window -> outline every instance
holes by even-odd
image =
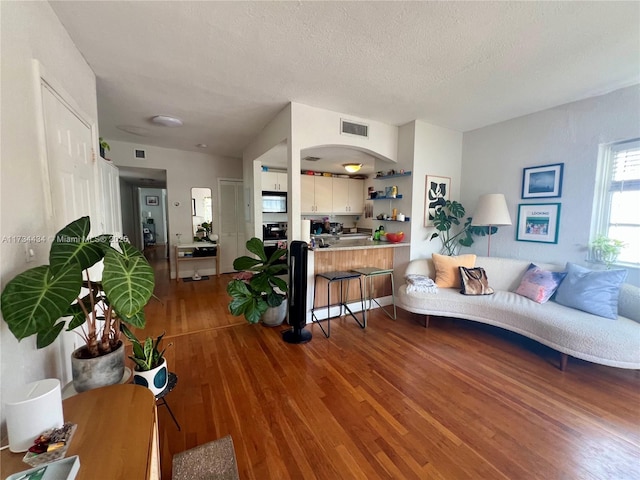
[[[601,148],[599,162],[599,179],[600,195],[596,194],[596,207],[594,211],[595,218],[593,236],[602,234],[614,239],[622,240],[627,244],[618,258],[618,262],[636,264],[640,265],[640,139],[626,141],[608,145]]]

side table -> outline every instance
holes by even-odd
[[[155,396],[156,402],[161,401],[161,403],[157,403],[158,406],[166,406],[171,416],[179,431],[181,431],[181,428],[170,407],[165,398],[175,387],[177,384],[178,378],[176,374],[172,372],[169,372],[168,377],[168,381],[167,385],[164,390],[159,393]]]

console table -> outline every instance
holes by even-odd
[[[220,244],[216,243],[198,242],[200,243],[184,244],[175,245],[176,273],[176,282],[180,282],[180,276],[179,271],[181,262],[203,261],[210,260],[215,260],[216,275],[220,277]],[[216,251],[215,255],[207,255],[199,256],[193,254],[200,248],[212,248],[215,247]],[[181,252],[184,256],[179,256]],[[190,252],[191,256],[187,256]]]
[[[131,384],[108,386],[84,392],[63,401],[64,421],[77,424],[77,429],[71,441],[66,456],[78,455],[80,459],[80,468],[76,480],[93,480],[100,478],[115,480],[126,480],[137,479],[160,480],[160,469],[156,403],[155,397],[148,388]],[[10,474],[31,468],[28,464],[21,461],[25,453],[13,453],[6,449],[1,452],[1,477],[5,478]]]

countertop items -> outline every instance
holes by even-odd
[[[347,239],[343,239],[335,243],[330,244],[329,248],[316,248],[315,252],[339,251],[350,250],[362,250],[374,248],[396,248],[407,247],[410,245],[408,242],[394,243],[379,241],[374,241],[366,239],[355,239],[351,240]]]

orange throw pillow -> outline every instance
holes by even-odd
[[[432,257],[436,273],[435,284],[441,288],[461,288],[461,279],[458,267],[472,268],[475,266],[476,254],[468,254],[456,256],[448,256],[433,253]]]

